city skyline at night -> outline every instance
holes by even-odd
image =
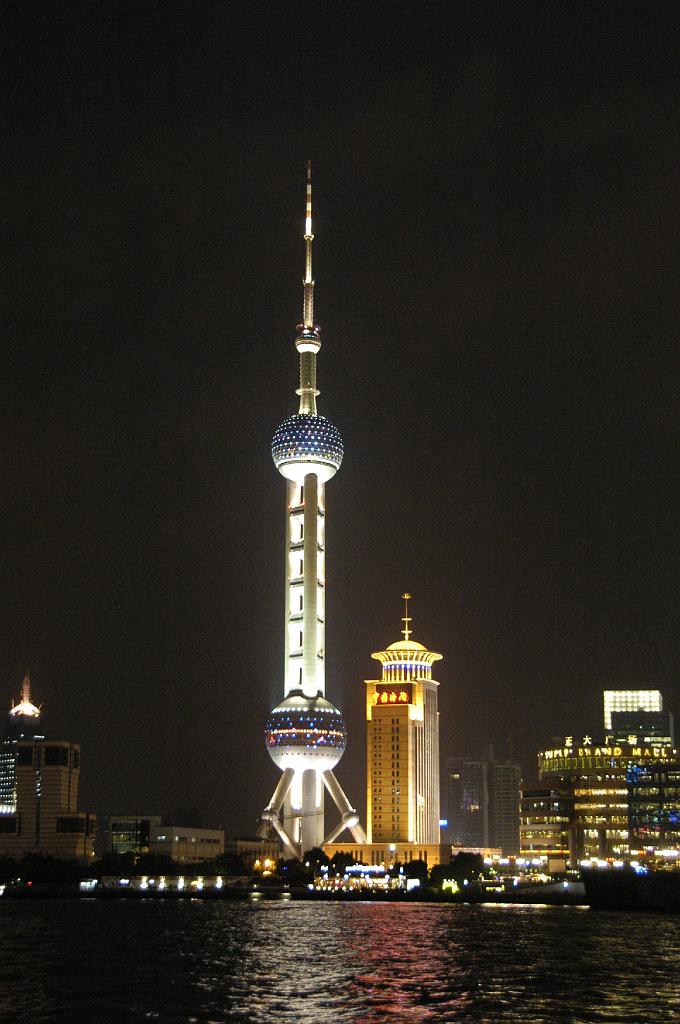
[[[328,693],[343,715],[350,739],[336,775],[353,801],[365,792],[365,685],[368,655],[394,633],[394,597],[408,588],[418,598],[419,641],[446,653],[439,675],[441,761],[494,747],[498,759],[521,762],[526,781],[536,778],[535,753],[552,748],[554,736],[600,734],[603,690],[661,691],[667,710],[678,715],[679,493],[678,363],[677,26],[660,5],[643,18],[632,8],[454,5],[443,14],[338,10],[304,31],[286,10],[229,11],[221,5],[147,3],[125,9],[96,1],[91,5],[6,5],[6,155],[2,167],[7,280],[3,295],[3,585],[0,606],[1,708],[8,709],[29,664],[52,736],[76,736],[83,752],[82,805],[104,812],[124,790],[139,811],[196,808],[200,816],[250,835],[279,778],[263,751],[262,727],[281,696],[283,550],[280,481],[269,460],[272,426],[295,412],[281,327],[299,321],[300,181],[307,155],[313,158],[319,246],[315,256],[324,327],[325,414],[340,428],[347,451],[328,515],[325,649]],[[234,786],[243,765],[258,766],[248,787]]]

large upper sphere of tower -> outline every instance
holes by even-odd
[[[325,417],[310,413],[299,413],[284,420],[275,431],[272,441],[272,457],[279,472],[287,479],[302,484],[307,474],[314,473],[322,483],[332,478],[340,467],[343,456],[343,446],[340,433],[331,421]]]
[[[297,771],[311,770],[322,772],[334,768],[342,757],[346,744],[346,729],[341,712],[322,696],[308,697],[300,691],[293,691],[272,711],[265,731],[266,745],[272,759],[282,771],[290,767]]]

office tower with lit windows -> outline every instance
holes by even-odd
[[[639,711],[614,711],[610,714],[612,723],[611,734],[614,743],[624,742],[634,744],[659,746],[660,745],[675,746],[673,714],[668,711]]]
[[[439,790],[439,715],[437,707],[437,690],[439,683],[432,678],[432,665],[442,657],[412,639],[408,609],[409,595],[404,593],[403,638],[370,656],[382,664],[382,679],[366,680],[367,756],[367,823],[369,843],[439,844],[440,797]]]
[[[30,679],[27,672],[22,683],[20,701],[12,706],[6,717],[0,743],[0,814],[14,814],[16,810],[16,788],[17,778],[16,773],[18,744],[19,740],[44,739],[44,735],[40,708],[32,703],[30,693]]]
[[[549,861],[562,862],[564,867],[569,862],[570,852],[574,847],[573,831],[574,803],[574,795],[561,789],[548,786],[536,786],[524,790],[521,795],[520,808],[520,854],[528,858],[546,857]]]
[[[510,762],[492,761],[490,765],[490,846],[501,849],[504,856],[518,854],[520,847],[520,807],[521,785],[521,767]]]
[[[631,852],[636,855],[647,854],[665,849],[677,851],[680,847],[680,761],[674,763],[642,765],[634,764],[628,766],[627,773],[629,828],[629,844]],[[672,859],[678,859],[676,853]]]
[[[482,759],[455,757],[446,760],[446,776],[448,787],[448,832],[453,846],[468,848],[490,848],[489,832],[488,761]]]
[[[46,739],[41,721],[41,710],[32,703],[30,696],[30,682],[27,674],[23,682],[20,702],[12,707],[6,719],[4,735],[0,748],[0,854],[19,858],[29,853],[38,853],[63,858],[87,858],[93,855],[96,817],[91,814],[77,810],[78,788],[80,772],[80,745],[69,741]]]
[[[588,736],[574,743],[575,737],[569,736],[557,747],[538,753],[538,776],[541,783],[560,790],[573,799],[573,817],[570,830],[570,858],[573,866],[583,858],[621,858],[629,854],[629,774],[632,769],[652,769],[657,772],[674,771],[680,763],[680,751],[663,744],[647,744],[624,742],[597,744]]]
[[[453,846],[500,849],[505,856],[516,854],[519,849],[520,801],[521,767],[508,761],[496,761],[491,754],[488,758],[450,758],[446,761],[448,788],[448,822],[449,834]]]
[[[270,756],[283,773],[261,820],[262,829],[274,827],[288,856],[299,857],[304,851],[332,842],[348,827],[357,843],[366,841],[357,815],[332,772],[346,748],[346,728],[340,711],[325,698],[325,486],[339,470],[344,452],[340,434],[331,421],[317,413],[316,359],[321,346],[320,329],[314,322],[312,260],[312,202],[311,171],[308,164],[305,227],[305,273],[303,281],[303,322],[298,326],[295,346],[299,355],[299,411],[282,422],[273,435],[272,454],[276,467],[286,480],[286,544],[284,700],[272,710],[266,730],[266,743]],[[340,823],[325,837],[324,814],[324,787],[329,792],[341,815]]]
[[[93,854],[96,816],[77,810],[80,767],[80,748],[78,744],[61,740],[33,739],[19,740],[17,745],[16,782],[16,805],[13,813],[0,816],[0,853],[19,858],[29,853],[39,853],[61,858],[90,858]]]
[[[652,712],[663,712],[663,699],[660,691],[652,689],[639,689],[637,690],[603,690],[604,730],[605,736],[610,735],[613,727],[612,718],[612,712],[635,712],[639,711]]]

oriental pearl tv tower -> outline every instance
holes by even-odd
[[[325,485],[341,466],[343,451],[341,436],[331,421],[317,413],[316,359],[321,345],[319,327],[314,323],[312,261],[312,201],[311,164],[307,166],[305,241],[305,275],[303,281],[303,322],[298,326],[295,344],[300,360],[299,412],[282,421],[272,439],[272,456],[277,469],[287,481],[284,686],[284,700],[272,710],[265,732],[267,749],[282,775],[260,820],[263,829],[272,824],[289,856],[300,857],[305,851],[334,841],[347,827],[358,844],[367,841],[359,819],[333,773],[345,750],[347,732],[341,712],[325,698]],[[328,790],[341,815],[340,823],[324,836],[324,787]]]

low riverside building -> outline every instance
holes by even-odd
[[[267,871],[275,867],[281,855],[279,840],[272,838],[245,837],[228,839],[224,841],[224,852],[238,856],[249,871]]]
[[[138,856],[150,852],[150,846],[153,830],[161,826],[161,815],[132,815],[109,815],[103,821],[98,835],[96,847],[99,855],[131,853]]]
[[[467,845],[454,845],[446,848],[450,850],[451,859],[455,858],[458,854],[475,854],[481,856],[486,859],[499,859],[504,856],[501,847],[486,847]]]
[[[195,864],[214,859],[224,852],[224,830],[168,824],[153,826],[149,844],[150,852],[164,855],[181,864]]]
[[[173,824],[163,824],[161,815],[111,815],[106,818],[98,838],[98,849],[101,855],[131,853],[137,856],[148,854],[157,854],[165,856],[181,864],[195,864],[214,859],[225,851],[224,830]]]
[[[450,844],[433,844],[398,842],[366,843],[362,844],[346,842],[325,844],[322,851],[331,859],[336,854],[342,853],[352,857],[357,864],[389,867],[396,863],[407,864],[415,860],[423,861],[430,869],[436,865],[450,863],[452,848]]]

